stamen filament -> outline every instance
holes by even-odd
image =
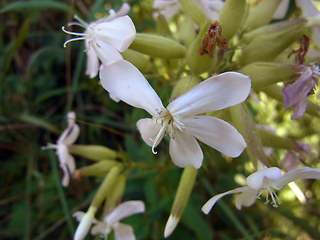
[[[47,146],[42,146],[41,149],[42,150],[56,149],[57,147],[57,145],[56,144],[48,143]]]
[[[83,20],[77,15],[74,15],[74,18],[80,22],[84,27],[87,27],[88,25],[88,23],[87,23]]]
[[[66,30],[64,26],[62,26],[62,31],[63,31],[68,34],[78,36],[87,36],[88,34],[87,33],[83,33],[73,32]]]
[[[87,38],[85,37],[79,37],[77,38],[73,38],[68,40],[64,42],[63,46],[66,47],[67,44],[71,42],[80,40],[84,40]]]
[[[169,120],[165,120],[162,126],[157,135],[153,141],[152,152],[153,154],[157,154],[157,152],[155,150],[156,145],[158,142],[162,137],[168,126]]]

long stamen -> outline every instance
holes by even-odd
[[[57,145],[56,144],[48,143],[47,146],[42,146],[41,149],[42,150],[56,149],[57,147]]]
[[[64,26],[62,26],[62,31],[63,31],[68,34],[72,35],[81,36],[87,36],[88,34],[87,33],[83,33],[73,32],[66,30]]]
[[[85,37],[79,37],[77,38],[73,38],[68,40],[64,42],[63,46],[66,47],[67,44],[71,42],[80,40],[84,40],[87,38]]]
[[[82,24],[83,23],[76,22],[70,22],[66,25],[69,27],[70,26],[77,26],[85,28],[87,27]]]
[[[166,130],[168,125],[168,121],[165,121],[163,125],[159,131],[156,137],[154,137],[156,138],[151,141],[153,141],[152,152],[153,154],[157,154],[157,151],[156,153],[155,148],[158,142],[161,138],[163,135],[163,134]]]
[[[74,15],[74,18],[80,22],[84,27],[87,27],[88,25],[88,23],[87,23],[83,20],[77,15]]]

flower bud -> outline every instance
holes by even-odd
[[[179,0],[180,3],[185,14],[189,16],[196,24],[200,26],[204,24],[207,20],[206,16],[205,14],[197,3],[193,0]]]
[[[90,207],[89,209],[82,218],[77,228],[74,236],[74,240],[80,240],[84,239],[88,232],[91,227],[94,217],[95,214],[97,209],[93,207]]]
[[[222,33],[222,37],[228,39],[228,40],[232,38],[236,33],[240,26],[242,22],[245,11],[246,4],[246,0],[226,0],[222,9],[220,13],[219,21],[221,25],[223,30]]]
[[[185,54],[186,50],[184,46],[175,41],[161,36],[149,34],[137,34],[135,39],[131,45],[130,44],[130,49],[136,50],[137,51],[154,57],[165,58],[183,58]]]
[[[189,46],[195,38],[196,36],[196,32],[195,30],[193,21],[188,17],[186,16],[184,20],[182,21],[180,26],[177,31],[178,31],[179,41],[180,39],[185,46]]]
[[[188,75],[188,76],[182,78],[178,80],[172,92],[170,102],[173,100],[186,92],[199,83],[200,83],[200,78],[192,75]]]
[[[201,56],[199,52],[202,46],[203,39],[205,38],[209,23],[207,23],[202,26],[199,33],[195,39],[193,41],[189,47],[187,52],[186,61],[190,68],[192,72],[196,75],[198,75],[208,70],[213,67],[214,58],[211,58],[208,54],[202,55]]]
[[[107,197],[106,202],[104,209],[104,211],[105,215],[109,213],[111,209],[112,209],[117,205],[119,201],[122,197],[124,193],[126,184],[126,177],[124,174],[120,174],[118,177],[116,182],[111,190],[112,194],[111,194]]]
[[[270,131],[264,129],[258,128],[257,129],[257,130],[262,141],[263,146],[268,147],[284,149],[290,150],[294,150],[296,149],[296,145],[294,140],[292,139],[283,137],[276,134]]]
[[[124,59],[130,62],[134,65],[142,72],[147,72],[151,69],[152,65],[148,57],[145,55],[139,52],[135,51],[131,49],[127,49],[126,51],[121,53]]]
[[[191,166],[188,166],[184,168],[179,184],[172,208],[170,214],[170,215],[165,227],[164,236],[166,238],[171,235],[171,234],[177,225],[181,218],[189,199],[197,174],[197,169]]]
[[[285,82],[293,80],[297,73],[294,69],[292,65],[286,64],[281,64],[266,62],[254,62],[240,69],[239,72],[249,76],[251,80],[252,86],[255,90],[260,90],[267,86],[275,84],[279,82]]]
[[[103,160],[96,163],[92,164],[88,166],[83,167],[77,170],[76,170],[79,175],[80,178],[84,176],[90,176],[101,177],[105,177],[108,172],[109,172],[111,168],[117,165],[121,165],[116,161],[110,160]]]
[[[251,30],[265,25],[269,23],[282,0],[262,0],[250,11],[246,20],[244,27],[244,29],[249,30]]]
[[[118,156],[117,152],[111,149],[104,146],[96,145],[74,145],[76,144],[69,146],[69,152],[73,154],[81,156],[92,160],[99,161],[107,159],[114,159]]]

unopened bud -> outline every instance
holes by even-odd
[[[112,167],[120,165],[121,164],[116,161],[110,160],[103,160],[96,163],[92,164],[88,166],[83,167],[75,171],[79,174],[80,177],[87,176],[101,177],[105,177],[107,173],[111,170]]]
[[[81,240],[85,238],[90,229],[97,209],[93,207],[90,207],[89,209],[82,218],[77,228],[74,236],[74,240]],[[77,217],[76,214],[78,213],[75,213],[74,216]]]
[[[185,14],[189,16],[196,24],[200,26],[204,24],[207,20],[207,18],[205,14],[197,3],[193,0],[179,0],[180,3]]]
[[[107,159],[114,159],[118,156],[117,152],[111,149],[104,146],[96,145],[78,145],[74,144],[70,146],[69,151],[70,153],[84,157],[92,160],[99,161]]]
[[[134,65],[142,72],[147,72],[151,69],[152,65],[148,57],[145,55],[139,52],[135,51],[131,49],[127,49],[126,51],[121,53],[124,59],[130,62]]]

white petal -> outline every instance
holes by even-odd
[[[248,206],[250,206],[256,201],[257,197],[259,191],[248,188],[248,190],[243,192],[238,196],[236,197],[235,202],[236,208],[240,210],[242,206],[250,207]]]
[[[85,214],[85,212],[79,211],[76,212],[71,215],[76,218],[77,221],[80,222],[84,216]]]
[[[117,227],[114,229],[115,233],[115,240],[134,240],[136,239],[134,233],[133,229],[130,225],[121,223],[118,223]]]
[[[123,59],[122,56],[115,47],[104,41],[96,40],[95,41],[91,43],[93,47],[102,64],[110,64],[112,63]]]
[[[192,117],[180,120],[185,126],[188,131],[195,137],[202,142],[219,151],[225,155],[231,157],[236,157],[240,155],[246,147],[246,143],[244,139],[237,129],[228,123],[220,119],[209,116],[202,115],[198,116]]]
[[[216,195],[209,199],[204,205],[201,210],[206,214],[208,214],[217,201],[226,195],[238,193],[248,191],[248,187],[239,187],[241,188],[236,188],[232,190]]]
[[[278,181],[281,177],[281,171],[279,168],[275,167],[270,167],[272,168],[266,168],[258,171],[248,176],[246,180],[247,185],[252,189],[257,190],[263,188],[264,183],[266,179],[273,181],[271,182]]]
[[[108,235],[112,230],[108,224],[104,222],[98,221],[96,221],[94,226],[92,226],[91,230],[91,234],[94,235],[102,234],[103,235]]]
[[[74,124],[69,130],[69,132],[64,139],[63,143],[68,145],[72,145],[77,139],[79,135],[80,131],[80,128],[78,124]]]
[[[164,235],[165,238],[169,237],[172,233],[176,227],[180,220],[180,218],[177,218],[177,217],[170,214],[170,215],[165,226]]]
[[[128,202],[124,202],[119,205],[114,209],[113,209],[111,213],[109,213],[105,219],[105,222],[112,225],[113,223],[117,223],[118,222],[122,219],[124,218],[135,214],[144,212],[145,210],[144,202],[140,201],[126,201]]]
[[[100,78],[102,86],[111,94],[116,97],[130,105],[136,107],[141,108],[149,112],[152,116],[158,115],[159,111],[164,108],[160,99],[154,90],[147,81],[137,68],[130,63],[124,60],[121,60],[108,65],[103,65],[100,71]]]
[[[94,26],[94,31],[95,37],[101,41],[106,42],[114,47],[119,51],[122,52],[126,50],[132,42],[136,36],[136,32],[135,27],[130,17],[128,16],[123,16],[121,17],[115,18],[114,20],[101,22]]]
[[[235,72],[226,72],[209,78],[202,82],[197,85],[184,94],[180,96],[170,103],[167,108],[172,114],[182,117],[190,116],[207,112],[226,108],[240,103],[244,101],[247,97],[250,91],[251,85],[251,81],[249,77],[245,75]]]
[[[302,16],[305,17],[312,17],[318,14],[319,14],[319,12],[317,8],[315,7],[311,1],[312,0],[295,0],[296,4],[302,11]]]
[[[92,47],[87,47],[86,49],[87,63],[86,70],[85,74],[89,76],[90,78],[94,78],[98,74],[99,68],[100,62],[99,64],[99,59],[95,51]]]
[[[275,19],[280,19],[284,18],[287,12],[289,5],[290,1],[288,0],[282,0],[280,4],[277,9],[272,18]]]
[[[93,214],[87,213],[82,217],[82,218],[77,228],[74,236],[74,240],[80,240],[84,239],[87,234],[88,233],[90,228],[92,224],[92,222],[94,218]]]
[[[60,167],[63,171],[62,185],[65,187],[69,185],[70,179],[68,170],[66,165],[60,165]]]
[[[58,156],[60,165],[66,165],[69,159],[70,154],[69,153],[67,145],[63,144],[58,144],[57,146],[57,150],[56,152]]]
[[[161,126],[160,125],[156,123],[155,119],[146,118],[144,119],[140,119],[136,124],[139,131],[143,140],[150,146],[153,146],[153,141],[156,137],[159,131]],[[159,139],[155,146],[155,147],[159,144],[163,137],[164,133],[163,134]]]
[[[110,15],[107,18],[108,21],[112,21],[111,20],[119,17],[122,16],[126,15],[130,10],[130,5],[127,3],[123,3],[120,9],[116,12],[113,11],[113,13],[111,10],[109,11]],[[110,13],[112,12],[112,14]]]
[[[320,179],[320,169],[316,169],[308,167],[301,167],[303,168],[298,168],[294,170],[288,172],[281,176],[281,178],[277,180],[274,184],[276,187],[281,188],[291,182],[300,179]]]
[[[75,163],[74,157],[70,154],[68,156],[67,162],[67,166],[70,173],[71,174],[73,174],[74,173],[76,168]]]
[[[203,154],[201,149],[197,141],[194,137],[190,135],[177,130],[173,138],[171,138],[170,143],[169,150],[171,158],[174,164],[179,167],[194,166],[197,170],[202,164],[203,158]]]

